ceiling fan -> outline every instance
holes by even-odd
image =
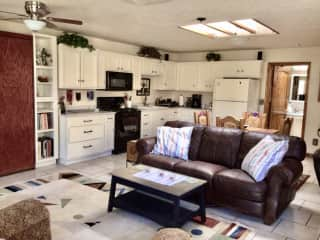
[[[17,16],[18,17],[10,18],[0,18],[0,20],[17,21],[23,21],[28,28],[33,31],[39,31],[46,26],[49,28],[58,29],[59,29],[53,22],[65,23],[69,24],[82,25],[83,23],[82,21],[78,20],[59,18],[48,16],[51,12],[48,9],[47,5],[43,3],[38,0],[34,0],[32,1],[26,1],[24,6],[26,14],[17,13],[5,11],[0,11],[0,13],[12,14]]]

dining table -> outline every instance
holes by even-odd
[[[244,131],[252,132],[256,132],[268,134],[279,134],[280,132],[280,130],[276,129],[270,129],[262,128],[252,127],[248,127],[244,129],[246,130]]]

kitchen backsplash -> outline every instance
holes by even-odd
[[[87,96],[88,90],[72,90],[73,97],[72,100],[72,104],[67,103],[66,98],[67,90],[59,90],[59,97],[65,96],[65,102],[67,110],[76,109],[84,109],[82,108],[92,109],[96,108],[96,97],[103,97],[126,96],[124,95],[132,96],[133,105],[142,105],[144,97],[140,96],[136,96],[136,91],[128,91],[124,92],[118,91],[114,92],[108,91],[92,90],[94,95],[91,101]],[[193,93],[194,94],[200,94],[197,92],[173,91],[165,91],[151,90],[150,97],[149,95],[147,99],[147,103],[154,106],[156,98],[160,97],[163,99],[170,98],[174,101],[178,101],[180,95],[183,95],[185,102],[187,97],[191,97]],[[210,105],[212,101],[212,93],[200,93],[202,96],[202,104],[206,106]],[[81,99],[76,101],[76,94],[81,94]]]

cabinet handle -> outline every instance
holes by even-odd
[[[149,123],[144,123],[144,126],[147,126],[148,124]]]
[[[94,146],[90,145],[86,145],[82,147],[85,149],[92,148]]]
[[[150,115],[148,115],[148,114],[144,114],[145,117]]]
[[[113,118],[106,118],[109,120],[113,120]]]
[[[94,120],[85,120],[82,122],[87,123],[89,123],[93,121]]]
[[[163,121],[166,119],[162,118],[159,120]]]
[[[89,131],[85,131],[82,133],[86,134],[94,132],[92,131],[94,130],[90,130]]]

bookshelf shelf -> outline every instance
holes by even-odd
[[[37,82],[38,85],[47,85],[50,86],[54,84],[51,82]]]
[[[55,99],[52,97],[37,97],[36,100],[38,102],[53,102]]]
[[[42,133],[53,132],[56,130],[54,129],[41,129],[36,131],[38,132],[36,133]]]
[[[38,65],[37,64],[36,69],[50,70],[54,70],[54,67],[52,66],[44,66]]]
[[[57,106],[58,98],[57,75],[57,42],[55,36],[33,33],[34,67],[34,81],[35,97],[35,124],[36,128],[35,133],[36,159],[35,163],[36,167],[40,167],[55,164],[58,157],[58,149],[59,145],[58,138],[58,104]],[[45,49],[50,55],[50,66],[42,65],[38,63],[43,63],[43,59],[39,57],[42,49]],[[43,82],[39,81],[40,77],[47,79],[48,82]]]
[[[37,112],[38,114],[43,113],[52,113],[55,111],[52,109],[38,109]]]

